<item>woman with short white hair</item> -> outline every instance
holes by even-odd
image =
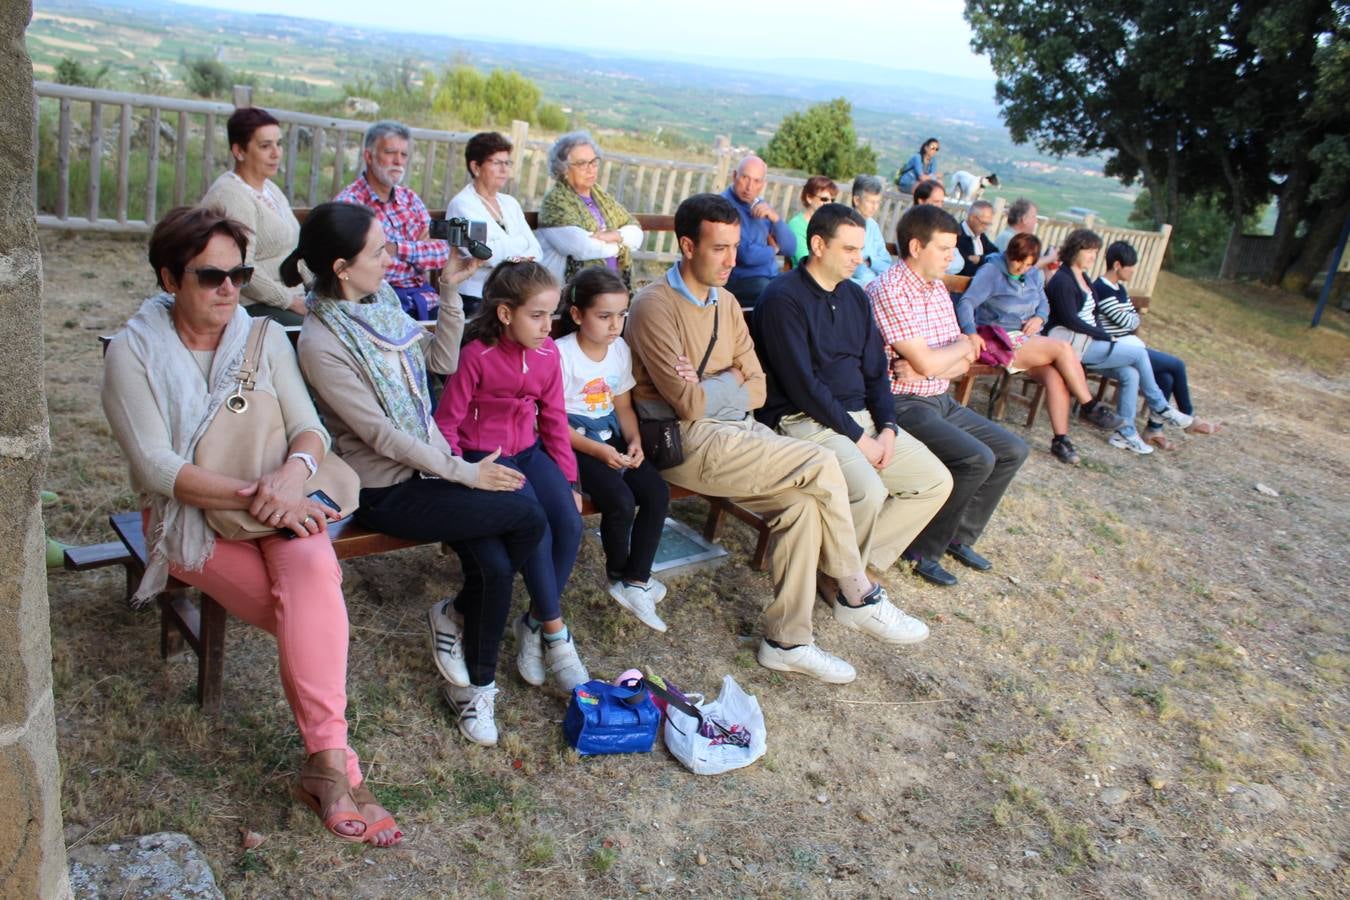
[[[561,282],[569,280],[579,271],[587,266],[604,266],[616,271],[631,288],[632,252],[640,247],[644,234],[635,217],[597,185],[601,157],[599,147],[587,131],[576,131],[559,136],[548,153],[550,173],[556,182],[544,197],[539,214],[537,235],[543,250],[543,262]]]

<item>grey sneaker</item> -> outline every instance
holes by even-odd
[[[542,637],[538,630],[532,630],[529,626],[526,613],[514,622],[513,629],[517,644],[517,668],[523,680],[534,686],[540,686],[545,683],[546,675]]]
[[[1169,406],[1164,411],[1153,413],[1166,422],[1180,428],[1185,429],[1190,427],[1195,421],[1193,416],[1184,413],[1175,408]]]
[[[609,585],[608,592],[620,605],[632,613],[644,624],[658,632],[667,632],[667,626],[655,610],[656,592],[651,584],[647,586],[631,585],[621,581],[615,581]]]
[[[1129,450],[1140,455],[1148,455],[1154,453],[1154,448],[1144,441],[1137,432],[1126,435],[1118,431],[1112,434],[1108,440],[1109,445],[1117,448]]]
[[[866,633],[885,643],[894,644],[913,644],[921,642],[929,636],[929,628],[921,621],[908,615],[891,603],[883,588],[879,602],[857,607],[851,607],[836,600],[832,605],[836,621],[848,628]]]
[[[774,646],[762,639],[757,652],[757,660],[761,666],[777,671],[804,674],[830,684],[848,684],[856,679],[856,670],[848,662],[820,649],[813,643],[786,650]]]
[[[443,685],[443,695],[458,717],[458,727],[461,733],[472,742],[486,746],[495,746],[498,741],[498,730],[495,723],[495,698],[499,691],[494,682],[486,686],[465,686]]]
[[[1090,412],[1080,412],[1081,418],[1098,428],[1104,430],[1113,431],[1126,424],[1124,419],[1099,401]]]
[[[441,674],[453,685],[464,687],[470,684],[463,648],[463,622],[458,612],[454,610],[452,598],[447,598],[431,606],[428,612],[428,618],[433,659]]]
[[[576,650],[571,633],[564,641],[543,642],[548,682],[555,688],[565,694],[571,694],[574,687],[589,681],[590,677]]]

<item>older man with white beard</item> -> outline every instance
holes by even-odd
[[[426,273],[444,268],[450,249],[445,241],[429,239],[429,214],[423,202],[414,191],[400,184],[407,170],[410,150],[410,130],[401,123],[385,120],[370,125],[364,136],[364,171],[336,196],[335,200],[369,207],[376,212],[389,241],[397,246],[385,278],[395,290],[405,310],[417,319],[434,319],[438,311],[439,295],[429,284]]]

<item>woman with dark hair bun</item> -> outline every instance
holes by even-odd
[[[433,661],[447,682],[442,691],[456,713],[460,733],[477,744],[496,744],[495,708],[497,654],[509,611],[514,576],[538,545],[544,532],[544,517],[536,504],[517,492],[525,480],[517,471],[497,463],[498,452],[471,463],[452,450],[433,420],[426,371],[450,375],[458,369],[464,318],[457,287],[478,268],[478,260],[451,253],[440,278],[440,311],[434,336],[406,313],[384,275],[393,260],[391,246],[375,213],[365,206],[329,202],[314,208],[301,229],[299,245],[281,268],[288,284],[298,284],[301,259],[315,276],[298,345],[300,364],[330,431],[336,451],[357,471],[363,483],[355,519],[366,527],[401,538],[448,543],[460,558],[464,579],[459,594],[436,601],[427,612]]]
[[[227,121],[227,134],[234,166],[220,175],[205,194],[199,205],[213,207],[247,227],[251,233],[245,262],[255,268],[254,278],[240,293],[250,315],[268,315],[285,325],[299,325],[305,311],[303,290],[290,290],[281,282],[279,264],[295,246],[299,232],[299,225],[283,192],[271,179],[277,175],[283,153],[281,128],[278,120],[264,109],[249,107],[236,110]]]

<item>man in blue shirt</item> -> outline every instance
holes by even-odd
[[[788,436],[820,444],[837,456],[847,485],[852,517],[863,560],[878,573],[888,570],[944,504],[952,488],[952,477],[946,466],[922,443],[897,426],[885,348],[865,293],[850,277],[859,263],[865,239],[865,218],[857,211],[834,203],[824,205],[812,215],[807,232],[809,253],[804,263],[767,286],[754,313],[754,339],[768,378],[766,403],[757,414],[761,421]]]
[[[726,286],[744,308],[753,308],[767,285],[780,271],[777,255],[791,259],[796,249],[795,236],[773,207],[761,197],[767,174],[766,163],[757,156],[749,155],[737,167],[732,185],[721,194],[732,203],[741,220],[741,240],[734,269]],[[769,244],[770,235],[776,246]]]

